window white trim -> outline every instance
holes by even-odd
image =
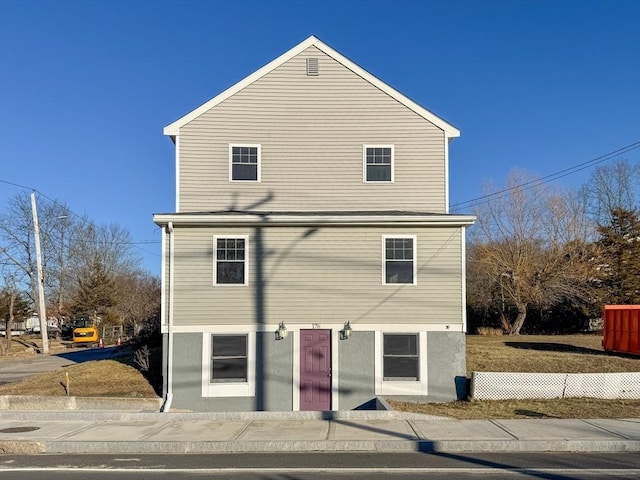
[[[252,332],[247,332],[247,382],[234,382],[212,383],[211,380],[212,356],[212,339],[213,335],[235,335],[242,334],[235,331],[230,331],[220,332],[216,331],[215,333],[209,332],[203,332],[202,349],[202,397],[248,397],[255,396],[256,333]]]
[[[382,253],[381,257],[382,263],[382,284],[385,285],[397,286],[408,285],[417,285],[418,280],[417,277],[417,267],[418,263],[417,254],[417,235],[406,235],[398,234],[396,235],[383,235],[381,245]],[[386,239],[411,239],[413,242],[413,266],[412,283],[387,283],[386,278]]]
[[[370,184],[382,184],[382,185],[394,183],[395,157],[395,146],[392,144],[363,144],[363,183]],[[391,158],[390,171],[391,169],[390,181],[371,181],[367,179],[367,148],[391,148]]]
[[[245,286],[249,285],[249,236],[247,235],[227,234],[229,235],[217,235],[213,236],[213,277],[212,281],[214,286],[232,287]],[[217,239],[244,239],[245,241],[244,275],[244,283],[217,283],[217,268],[218,264],[217,253]]]
[[[419,381],[409,381],[383,380],[384,368],[384,333],[392,333],[390,332],[375,331],[375,356],[374,360],[375,392],[376,395],[428,395],[427,368],[427,335],[425,331],[417,332],[400,332],[402,333],[418,335],[419,375]]]
[[[238,183],[261,183],[261,166],[262,162],[261,153],[261,144],[239,143],[229,144],[228,154],[229,158],[229,182]],[[257,167],[256,180],[233,180],[233,147],[244,147],[257,148]]]

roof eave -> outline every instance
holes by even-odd
[[[230,87],[221,93],[165,127],[163,131],[164,135],[170,136],[175,143],[175,138],[179,133],[180,128],[186,124],[236,93],[311,46],[314,46],[364,79],[444,131],[445,137],[449,140],[460,136],[460,130],[407,97],[392,87],[388,85],[312,35],[305,40],[256,71]]]
[[[203,214],[155,214],[152,221],[161,227],[170,224],[188,226],[293,226],[405,226],[443,226],[464,227],[471,226],[475,221],[476,217],[472,215],[382,215],[315,215],[311,214],[291,215],[280,215],[276,213],[263,213],[257,212],[229,215]]]

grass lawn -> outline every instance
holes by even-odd
[[[472,371],[500,372],[581,373],[640,372],[640,357],[627,355],[606,353],[601,346],[602,337],[598,335],[534,336],[490,336],[468,335],[467,340],[467,374],[470,378]],[[568,398],[547,400],[517,400],[483,401],[475,400],[436,404],[432,403],[423,404],[393,401],[388,402],[398,410],[464,419],[509,418],[619,418],[640,417],[640,400],[608,400],[584,398]]]
[[[640,357],[605,353],[601,346],[601,336],[595,335],[551,336],[485,336],[469,335],[467,339],[467,370],[469,377],[473,371],[493,371],[567,373],[590,373],[640,371]],[[583,398],[540,400],[464,401],[438,404],[430,403],[423,404],[393,401],[388,401],[395,409],[461,419],[520,418],[640,418],[640,400],[606,400]],[[69,376],[70,395],[79,396],[156,397],[154,391],[147,380],[132,364],[132,357],[120,359],[89,362],[34,376],[17,383],[0,385],[0,394],[65,395],[66,372]],[[34,353],[24,352],[16,356],[27,358]],[[22,352],[25,347],[19,346],[17,351]]]
[[[83,363],[54,371],[38,374],[27,378],[19,382],[0,385],[0,395],[30,395],[61,396],[66,395],[67,378],[65,374],[69,374],[69,394],[73,396],[90,397],[116,397],[155,398],[156,394],[146,378],[135,368],[119,361],[109,359]]]

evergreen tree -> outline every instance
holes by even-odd
[[[636,210],[630,210],[622,208],[612,208],[611,213],[611,219],[609,224],[599,226],[598,231],[600,235],[598,242],[600,249],[600,274],[599,279],[603,302],[610,304],[640,304],[640,213]]]
[[[115,281],[107,273],[104,265],[97,257],[91,264],[89,272],[85,278],[80,278],[78,284],[78,289],[72,309],[73,315],[88,315],[95,322],[106,315],[111,307],[115,305],[116,295]]]

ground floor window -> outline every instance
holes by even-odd
[[[419,374],[418,335],[414,334],[384,334],[383,347],[383,380],[419,380]]]
[[[238,332],[204,332],[202,350],[202,397],[235,397],[255,396],[256,333],[245,331]]]
[[[212,335],[211,341],[212,349],[211,372],[211,382],[247,382],[247,335]]]
[[[427,362],[427,331],[413,332],[392,331],[385,332],[375,331],[375,395],[428,395]]]

